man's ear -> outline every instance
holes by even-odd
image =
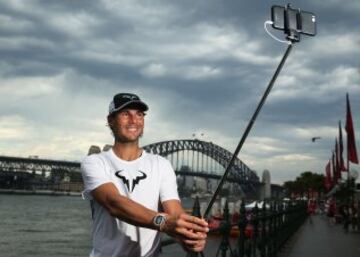
[[[114,116],[112,115],[108,115],[107,118],[108,125],[112,130],[114,121]]]

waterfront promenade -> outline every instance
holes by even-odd
[[[78,197],[39,195],[28,195],[0,194],[0,231],[4,236],[0,236],[0,257],[16,257],[20,256],[33,257],[75,257],[88,256],[91,249],[90,231],[91,227],[91,213],[89,203]],[[351,231],[347,233],[342,229],[342,224],[331,225],[325,216],[313,216],[311,224],[308,219],[285,245],[277,256],[282,257],[336,257],[340,256],[347,257],[360,256],[360,233]],[[222,237],[216,236],[210,236],[205,251],[205,257],[215,257]],[[185,253],[178,244],[165,246],[160,257],[186,257]],[[231,245],[234,250],[237,242],[236,238],[231,238]]]
[[[299,230],[285,245],[278,257],[320,257],[324,256],[329,257],[347,256],[351,257],[360,256],[360,232],[352,231],[350,227],[349,232],[344,231],[342,224],[331,224],[328,220],[326,216],[316,215],[307,220]]]

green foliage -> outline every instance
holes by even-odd
[[[302,173],[293,181],[286,181],[283,185],[287,192],[289,196],[293,193],[298,194],[301,196],[305,196],[309,197],[310,191],[314,191],[320,193],[325,191],[324,184],[324,175],[311,172],[312,171],[306,171]]]

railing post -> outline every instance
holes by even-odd
[[[357,208],[356,212],[357,211],[356,226],[358,233],[360,230],[360,200],[358,200],[357,204]]]
[[[288,201],[286,207],[285,205],[284,216],[284,240],[287,240],[290,236],[289,228],[291,223],[291,209],[292,201]]]
[[[290,212],[290,216],[289,235],[293,234],[294,230],[295,232],[296,224],[297,217],[296,208],[296,203],[297,203],[296,201],[292,201],[291,206]]]
[[[270,202],[269,219],[269,223],[268,242],[268,255],[269,257],[273,257],[274,247],[274,211],[274,202],[272,201]]]
[[[258,248],[258,234],[259,216],[259,212],[257,203],[256,202],[255,206],[252,211],[252,223],[253,227],[252,236],[252,256],[255,257],[257,256]]]
[[[201,213],[200,204],[198,196],[196,196],[194,203],[193,209],[192,211],[192,215],[197,217],[201,217]]]
[[[266,253],[267,235],[267,220],[266,205],[266,201],[264,200],[262,209],[261,210],[261,238],[260,255],[262,257],[266,257]]]
[[[281,211],[280,206],[281,206],[279,201],[276,201],[275,204],[275,239],[274,252],[274,256],[277,256],[277,254],[279,251],[281,244],[281,220],[280,222],[281,216]]]
[[[245,230],[247,222],[246,212],[245,205],[245,199],[243,198],[241,202],[240,211],[239,210],[240,216],[238,225],[239,229],[239,233],[238,248],[238,257],[244,257],[245,247]]]
[[[278,209],[279,215],[279,231],[278,235],[279,241],[279,248],[282,247],[283,243],[285,242],[284,237],[284,207],[284,203],[282,200],[279,205],[279,211]]]
[[[229,248],[230,252],[230,256],[233,256],[233,254],[232,250],[230,246],[229,238],[231,229],[231,223],[229,210],[228,205],[228,200],[227,202],[226,200],[225,205],[223,212],[223,219],[220,226],[220,231],[222,234],[222,240],[218,250],[216,254],[217,257],[220,251],[221,252],[221,256],[224,257],[228,256],[227,255],[227,251]]]
[[[273,242],[273,257],[276,257],[277,253],[278,237],[278,201],[276,200],[274,200],[273,215],[273,237],[274,241]]]

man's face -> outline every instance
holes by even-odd
[[[145,115],[143,111],[135,109],[125,109],[120,111],[113,116],[109,116],[108,121],[110,128],[111,126],[116,141],[124,143],[137,142],[139,138],[143,133],[144,125],[144,117]]]

